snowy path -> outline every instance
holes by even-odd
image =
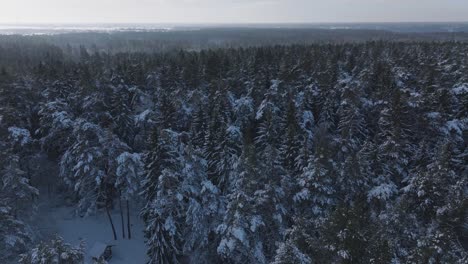
[[[132,226],[132,240],[122,239],[121,230],[120,215],[116,209],[112,214],[112,216],[118,236],[118,240],[113,239],[112,231],[106,213],[100,213],[95,216],[85,217],[87,218],[75,217],[73,214],[73,208],[61,206],[55,207],[49,203],[45,203],[49,206],[42,205],[43,213],[41,219],[41,232],[46,236],[53,236],[55,233],[64,238],[65,241],[73,245],[78,245],[82,239],[86,244],[86,256],[85,263],[92,263],[89,254],[91,248],[95,242],[102,242],[107,244],[114,245],[113,250],[113,256],[109,263],[112,264],[142,264],[146,263],[146,247],[144,243],[143,230],[143,223],[134,212],[131,216]]]

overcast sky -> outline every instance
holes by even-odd
[[[401,22],[430,21],[468,21],[468,0],[0,0],[0,23],[167,23],[261,23],[328,22]]]

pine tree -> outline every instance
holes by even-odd
[[[336,202],[336,188],[335,183],[337,175],[336,174],[336,166],[331,157],[333,149],[326,131],[328,129],[324,126],[320,126],[318,130],[315,139],[315,153],[310,159],[307,167],[305,167],[302,174],[297,178],[299,190],[294,196],[294,200],[300,205],[300,208],[307,208],[312,215],[321,216],[326,215]]]
[[[15,155],[10,153],[4,160],[3,168],[0,172],[1,177],[0,188],[1,190],[0,199],[7,204],[13,205],[13,214],[15,217],[22,213],[27,209],[30,209],[33,201],[33,196],[37,196],[39,192],[36,188],[32,187],[30,182],[26,174],[26,172],[21,169],[19,161],[19,157]]]
[[[115,174],[117,166],[116,159],[121,153],[127,151],[128,147],[107,131],[96,125],[82,120],[78,120],[73,131],[75,142],[63,155],[60,162],[60,174],[66,183],[75,193],[78,200],[77,210],[82,215],[88,215],[93,213],[99,208],[104,208],[108,209],[115,195]]]
[[[264,251],[263,241],[261,239],[261,233],[265,226],[263,215],[257,215],[255,206],[256,202],[255,193],[259,185],[258,178],[259,172],[255,165],[255,160],[252,146],[246,146],[243,156],[240,157],[241,160],[236,175],[231,181],[231,191],[227,196],[227,209],[222,223],[218,228],[218,232],[221,237],[221,240],[218,246],[217,251],[223,258],[234,263],[244,263],[248,262],[263,263],[267,261]]]
[[[57,236],[48,243],[41,243],[36,247],[32,249],[29,253],[23,254],[20,256],[19,263],[24,264],[40,264],[44,263],[57,264],[65,263],[70,264],[79,264],[83,263],[85,256],[85,252],[84,243],[81,243],[77,248],[71,245],[64,242],[62,238]]]
[[[312,261],[310,257],[302,253],[295,245],[290,242],[292,241],[286,241],[279,246],[276,255],[272,264],[308,264],[312,263]]]
[[[341,98],[342,100],[339,110],[339,121],[338,125],[339,139],[339,145],[338,158],[340,162],[340,172],[336,182],[339,187],[340,196],[347,202],[353,202],[364,197],[370,182],[369,175],[363,172],[363,167],[365,160],[360,159],[358,151],[362,149],[364,139],[368,137],[368,132],[366,128],[366,124],[360,102],[361,97],[357,87],[347,87],[343,89]],[[353,85],[352,80],[348,85]]]
[[[211,110],[208,117],[203,150],[204,156],[208,163],[208,177],[214,184],[221,188],[225,188],[227,181],[226,176],[229,164],[232,158],[231,156],[237,154],[232,143],[236,136],[234,130],[230,130],[230,123],[226,107],[226,99],[224,91],[211,91],[215,88],[211,87],[208,106]]]
[[[369,193],[369,199],[375,198],[383,200],[389,199],[395,194],[398,187],[407,176],[409,161],[409,154],[412,150],[410,143],[410,124],[408,108],[404,99],[402,92],[397,88],[393,87],[391,92],[391,96],[390,100],[387,104],[381,111],[378,123],[379,129],[378,137],[380,142],[378,153],[378,159],[382,165],[382,170],[381,174],[377,175],[374,181],[372,190]]]
[[[143,194],[148,202],[142,211],[142,215],[147,225],[145,232],[146,241],[148,248],[149,263],[178,263],[182,253],[182,239],[183,231],[181,227],[181,219],[184,211],[183,202],[184,197],[180,189],[180,184],[182,180],[180,159],[181,151],[178,142],[178,134],[171,130],[163,130],[154,134],[153,141],[153,148],[149,153],[146,159],[146,171],[147,175],[143,183]]]
[[[281,130],[285,131],[285,136],[281,143],[281,147],[280,147],[282,159],[283,166],[288,172],[293,173],[297,172],[297,165],[298,160],[297,160],[301,150],[301,145],[302,143],[301,136],[307,139],[308,135],[302,135],[298,121],[297,111],[294,99],[291,93],[288,96],[287,110],[285,112],[285,116],[282,121],[284,122],[284,128]],[[308,147],[306,145],[302,147]]]
[[[127,217],[127,234],[129,239],[131,239],[130,207],[130,201],[133,197],[134,200],[140,190],[140,184],[142,180],[144,173],[144,165],[141,158],[140,154],[136,153],[132,153],[124,152],[117,157],[117,163],[116,174],[115,187],[119,192],[119,203],[121,215],[122,229],[122,234],[125,239],[125,230],[124,226],[122,202],[121,199],[124,199],[126,203]]]
[[[298,117],[299,121],[298,124],[300,129],[297,136],[298,137],[300,146],[298,155],[295,158],[295,165],[296,171],[300,173],[306,167],[311,155],[313,154],[313,143],[315,131],[316,119],[314,115],[314,106],[312,102],[312,92],[313,86],[308,86],[302,96],[301,103],[299,104],[298,113]]]
[[[16,261],[19,253],[21,253],[25,251],[31,243],[33,234],[30,233],[30,228],[23,222],[16,217],[14,215],[13,209],[5,204],[8,202],[0,198],[0,226],[2,227],[0,230],[0,261],[6,263]]]
[[[207,172],[207,165],[200,152],[196,150],[189,144],[184,147],[184,158],[182,172],[182,181],[180,186],[181,192],[187,202],[183,207],[185,218],[183,221],[183,251],[185,255],[189,257],[191,263],[199,263],[216,262],[220,261],[216,252],[217,238],[213,238],[220,221],[220,216],[225,212],[225,203],[220,190],[208,179]]]
[[[276,104],[277,91],[279,83],[273,82],[270,92],[260,106],[256,116],[259,121],[257,136],[255,139],[255,148],[257,152],[257,168],[260,173],[258,177],[258,188],[254,195],[256,201],[255,206],[261,216],[263,225],[270,227],[266,230],[265,236],[276,240],[280,240],[284,234],[287,225],[289,221],[288,216],[290,211],[289,200],[292,187],[291,180],[291,176],[295,169],[295,158],[298,152],[297,139],[295,133],[297,133],[297,127],[295,109],[293,101],[291,97],[285,125],[280,115],[280,109]],[[267,259],[271,259],[277,246],[265,240],[262,242]],[[281,140],[281,133],[286,130],[288,138]]]
[[[113,130],[115,134],[119,136],[119,138],[128,144],[133,146],[134,136],[134,125],[132,113],[132,105],[133,101],[132,94],[130,90],[127,86],[121,85],[116,86],[118,87],[113,87],[110,103],[110,113],[112,117],[113,123]]]
[[[413,255],[411,255],[412,260],[417,262],[422,261],[431,262],[435,261],[450,262],[454,262],[467,257],[466,253],[460,243],[458,231],[466,222],[464,210],[466,203],[463,198],[463,190],[466,185],[466,179],[457,177],[458,173],[464,173],[461,168],[462,160],[459,158],[462,157],[451,141],[443,141],[438,144],[437,154],[431,163],[427,165],[426,169],[421,169],[410,181],[405,190],[409,205],[412,206],[419,217],[421,222],[420,230],[424,230],[417,242],[420,246],[414,249]]]
[[[39,111],[40,119],[40,127],[38,131],[41,136],[40,142],[43,149],[52,157],[61,156],[72,143],[72,139],[75,117],[73,116],[71,107],[63,100],[58,100],[56,101],[52,101],[42,104]]]

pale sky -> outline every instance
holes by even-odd
[[[293,23],[316,22],[445,22],[468,21],[468,0],[0,0],[0,23]]]

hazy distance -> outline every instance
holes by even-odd
[[[460,22],[468,20],[468,1],[464,0],[40,0],[0,0],[0,24],[61,23],[208,23],[314,23],[363,22]]]

